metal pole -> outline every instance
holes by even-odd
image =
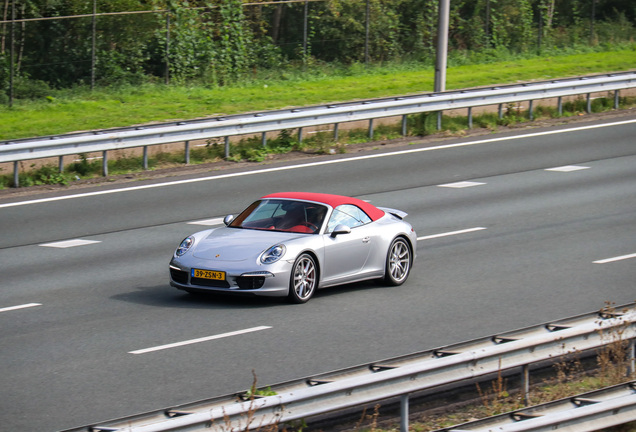
[[[530,100],[529,103],[529,119],[532,120],[534,119],[533,110],[533,100]]]
[[[15,188],[19,188],[19,166],[18,161],[14,161],[14,176],[13,180],[14,186]]]
[[[592,112],[591,105],[591,95],[592,94],[588,93],[586,99],[586,113],[589,114]]]
[[[93,6],[92,29],[92,44],[91,67],[91,90],[93,90],[95,86],[95,79],[96,57],[96,17],[97,9],[96,0],[93,0]]]
[[[185,164],[188,165],[190,164],[190,141],[185,141]]]
[[[435,72],[435,92],[441,92],[445,91],[447,60],[448,37],[449,23],[450,0],[439,0],[438,40],[437,53]]]
[[[530,386],[529,381],[530,383],[529,365],[524,365],[522,368],[522,390],[524,401],[525,406],[529,406],[530,405],[530,401],[529,396]]]
[[[370,141],[371,140],[373,140],[374,131],[373,124],[373,119],[370,119],[369,122],[368,133]]]
[[[229,136],[226,136],[225,139],[225,157],[227,160],[230,156],[230,145]]]
[[[368,64],[369,60],[369,47],[370,25],[370,0],[366,0],[366,12],[365,35],[365,54],[364,52],[365,60],[365,64]]]
[[[143,168],[144,170],[148,170],[148,146],[144,146],[143,149]]]
[[[103,151],[103,158],[102,173],[104,177],[107,177],[108,175],[108,155],[107,151]]]
[[[472,107],[469,107],[468,110],[468,128],[471,129],[473,128],[473,120],[472,111]]]
[[[558,115],[561,116],[562,116],[563,112],[563,107],[562,98],[560,95],[558,98],[557,108],[558,110]]]
[[[63,173],[64,169],[64,165],[63,158],[64,158],[63,156],[59,156],[58,161],[58,167],[59,173]]]
[[[619,109],[619,90],[616,90],[614,93],[614,109]]]
[[[402,129],[401,127],[402,136],[406,136],[407,134],[407,115],[403,115],[402,118]]]
[[[304,8],[304,12],[303,35],[303,67],[305,67],[307,62],[308,51],[308,0],[305,0]]]
[[[170,62],[169,58],[170,52],[170,16],[168,13],[166,16],[166,35],[165,58],[165,84],[167,85],[169,84],[170,66]]]
[[[339,138],[339,125],[340,124],[336,123],[334,125],[334,141],[337,142]]]
[[[9,107],[13,107],[14,89],[14,74],[15,76],[14,68],[15,46],[15,0],[12,1],[11,26],[11,35],[10,58],[10,72],[9,95]]]
[[[263,132],[261,138],[262,147],[266,147],[267,143],[266,132]]]

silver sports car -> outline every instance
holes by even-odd
[[[343,196],[315,193],[288,192],[267,195],[256,201],[236,217],[229,215],[224,218],[225,227],[198,232],[184,239],[175,251],[169,267],[171,285],[188,292],[233,292],[269,296],[287,296],[292,303],[303,303],[309,300],[317,289],[370,279],[381,279],[388,285],[400,285],[407,280],[416,254],[416,234],[411,225],[403,220],[407,213],[398,210],[376,207],[365,201]]]

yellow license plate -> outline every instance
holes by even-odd
[[[219,271],[214,271],[198,269],[191,269],[191,276],[195,278],[207,279],[214,280],[225,280],[225,272]]]

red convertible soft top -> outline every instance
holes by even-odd
[[[281,192],[267,195],[261,198],[284,198],[288,199],[312,201],[326,204],[334,208],[340,205],[347,204],[351,204],[356,206],[363,210],[373,221],[377,220],[384,216],[385,212],[365,201],[358,199],[344,196],[320,193],[292,192]]]

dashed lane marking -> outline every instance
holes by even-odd
[[[418,237],[417,239],[418,241],[422,240],[426,240],[444,237],[458,235],[488,229],[485,227],[476,227],[472,228],[461,230],[436,234],[427,236]]]
[[[142,354],[162,350],[208,341],[218,339],[264,330],[273,328],[269,326],[261,326],[215,335],[201,338],[183,341],[149,348],[132,351],[128,352],[131,354]]]
[[[2,308],[0,308],[0,313],[3,312],[11,311],[16,310],[28,308],[39,306],[41,306],[41,304],[37,303],[28,303],[30,304],[26,304],[8,307]]]
[[[42,244],[38,245],[43,247],[62,248],[68,248],[72,247],[88,245],[92,244],[101,243],[101,241],[97,241],[78,239],[69,240]]]

